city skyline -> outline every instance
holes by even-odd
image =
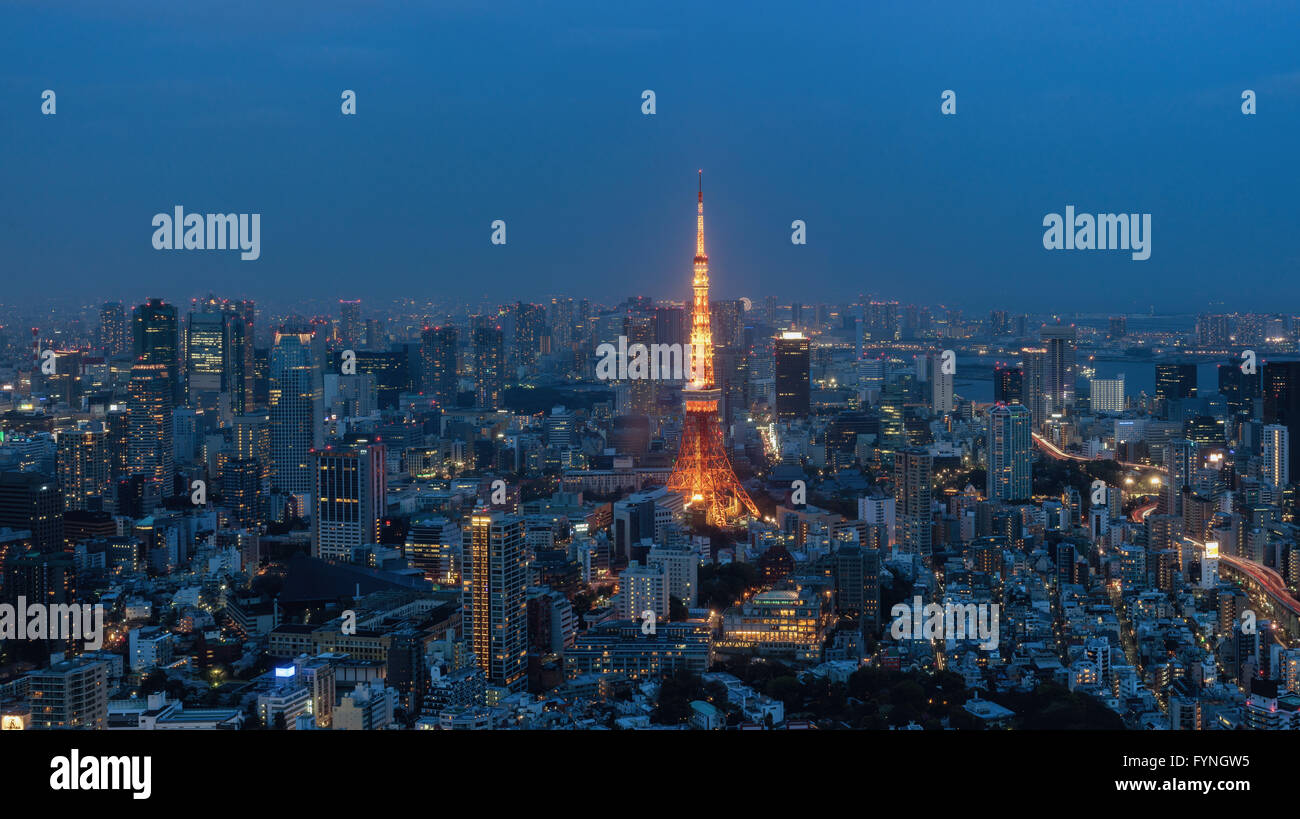
[[[593,740],[658,736],[674,749],[693,732],[881,733],[957,769],[955,794],[1001,779],[1032,731],[1072,732],[1066,757],[1032,757],[1012,791],[1085,789],[1227,791],[1286,781],[1250,761],[1286,764],[1286,753],[1233,752],[1243,734],[1300,730],[1300,305],[1291,193],[1300,174],[1299,14],[1261,2],[1227,10],[1196,0],[1172,14],[1110,0],[1086,6],[1018,0],[985,8],[938,0],[899,5],[645,2],[366,4],[289,0],[187,9],[151,0],[121,10],[5,1],[0,40],[0,271],[0,730],[62,733],[49,760],[49,790],[117,790],[171,805],[205,781],[205,759],[280,758],[271,778],[310,798],[320,761],[277,745],[288,731],[364,731],[339,780],[376,807],[351,758],[393,758],[384,793],[427,791],[425,755],[390,748],[416,735],[480,761],[469,732],[491,731],[489,754],[529,731],[579,738],[559,775],[628,771],[625,754],[589,762]],[[129,753],[154,730],[182,731],[218,754]],[[955,734],[976,734],[972,767],[950,764]]]

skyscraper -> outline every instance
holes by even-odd
[[[784,421],[808,417],[810,410],[810,339],[801,332],[787,330],[774,340],[774,366],[776,401],[775,409],[778,420]]]
[[[477,509],[463,533],[462,620],[464,631],[479,664],[491,684],[514,691],[522,689],[526,682],[527,658],[527,618],[524,522],[521,517],[487,509]]]
[[[1005,364],[996,364],[994,370],[994,401],[1002,403],[1020,403],[1029,406],[1029,401],[1024,396],[1022,390],[1023,372],[1020,368]]]
[[[1234,421],[1249,418],[1254,414],[1255,400],[1261,398],[1261,380],[1259,371],[1248,374],[1242,371],[1240,363],[1218,364],[1218,391],[1224,398]]]
[[[265,489],[269,488],[272,471],[270,417],[266,411],[235,416],[232,427],[232,459],[249,460],[254,461],[258,466],[259,484]]]
[[[672,306],[661,306],[654,309],[655,329],[655,342],[661,344],[687,344],[689,340],[689,334],[687,328],[687,313],[683,308]]]
[[[59,432],[57,438],[57,470],[60,489],[63,493],[65,508],[71,510],[85,510],[90,498],[96,496],[103,497],[108,493],[112,476],[110,454],[106,432],[101,424],[87,425]]]
[[[121,302],[106,302],[101,306],[100,343],[105,355],[110,357],[124,354],[130,352],[131,346],[127,331],[124,307]]]
[[[434,398],[442,408],[454,408],[457,403],[458,381],[457,356],[457,344],[458,336],[456,328],[452,326],[424,328],[421,339],[422,384],[424,392]]]
[[[503,332],[497,326],[478,326],[473,331],[474,372],[476,383],[475,403],[478,408],[499,409],[503,406],[505,369]]]
[[[846,544],[839,547],[835,554],[835,573],[836,607],[839,612],[858,616],[862,625],[868,629],[874,629],[880,623],[880,553],[877,549],[863,548],[856,544]]]
[[[1034,429],[1039,429],[1049,416],[1050,397],[1047,392],[1046,369],[1047,349],[1043,347],[1027,347],[1022,349],[1022,389],[1020,402],[1029,408]]]
[[[866,326],[867,333],[872,342],[887,341],[894,341],[899,339],[899,304],[895,301],[872,301],[867,305]]]
[[[1295,438],[1300,432],[1300,361],[1268,361],[1263,367],[1263,421],[1267,424],[1280,424],[1287,427],[1290,438]],[[1300,446],[1290,448],[1288,472],[1292,475],[1300,475]]]
[[[1046,351],[1043,374],[1046,401],[1044,418],[1054,413],[1071,414],[1074,409],[1076,362],[1077,331],[1074,326],[1051,325],[1042,327],[1041,339]]]
[[[620,414],[637,414],[650,416],[656,413],[656,400],[655,380],[648,378],[630,378],[624,386],[627,398],[626,405],[619,407]],[[626,337],[629,350],[635,344],[645,345],[647,351],[654,342],[655,328],[653,316],[644,314],[634,314],[624,317],[623,333]]]
[[[1280,424],[1264,425],[1262,438],[1263,476],[1274,488],[1282,489],[1288,486],[1290,482],[1289,458],[1290,452],[1289,441],[1290,437],[1289,428]]]
[[[988,441],[987,498],[992,501],[1028,500],[1032,494],[1032,460],[1031,419],[1027,408],[1019,404],[998,404],[989,411],[988,422]]]
[[[545,311],[541,305],[517,302],[514,311],[514,332],[512,349],[510,358],[513,366],[529,367],[536,364],[543,341],[545,326]]]
[[[249,339],[244,317],[239,311],[240,303],[217,299],[211,296],[195,304],[197,308],[189,313],[184,349],[187,401],[191,407],[209,410],[222,409],[226,413],[241,414],[247,406],[246,383]]]
[[[1195,364],[1165,364],[1155,364],[1155,396],[1160,413],[1168,418],[1170,401],[1197,396],[1197,368]]]
[[[147,302],[134,308],[132,321],[133,335],[133,353],[138,364],[162,365],[169,380],[173,403],[179,403],[182,395],[181,389],[178,322],[176,306],[165,303],[162,299],[150,298]]]
[[[361,299],[349,300],[339,299],[340,316],[339,325],[339,340],[345,348],[355,349],[361,346],[363,341],[363,326],[361,318]]]
[[[1165,477],[1164,490],[1159,500],[1158,513],[1179,516],[1183,516],[1183,493],[1190,488],[1198,465],[1197,460],[1198,447],[1196,443],[1187,439],[1178,439],[1167,442],[1165,453]]]
[[[249,528],[255,527],[260,520],[262,508],[261,497],[261,465],[258,460],[250,458],[228,458],[222,465],[221,481],[222,499],[238,526]]]
[[[65,548],[64,537],[64,503],[62,494],[57,484],[38,473],[13,471],[0,474],[0,527],[15,530],[26,530],[32,532],[32,546],[37,552],[60,552]]]
[[[346,561],[350,559],[352,547],[378,543],[381,520],[386,509],[385,446],[377,441],[362,441],[341,449],[317,450],[314,454],[315,486],[314,511],[312,517],[312,556],[327,560]]]
[[[920,449],[903,449],[894,455],[894,488],[897,546],[897,551],[904,554],[913,554],[928,558],[931,552],[933,457],[928,451]]]
[[[953,411],[954,405],[954,373],[944,371],[942,354],[931,352],[917,359],[917,377],[928,384],[930,411],[936,415],[942,415]]]
[[[323,383],[320,369],[312,353],[312,333],[283,331],[275,333],[270,359],[269,409],[271,442],[272,483],[277,489],[294,493],[311,493],[315,487],[311,451],[321,447],[323,434]]]
[[[173,495],[174,438],[173,434],[174,414],[172,380],[164,363],[137,363],[131,370],[128,405],[129,449],[129,471],[144,475],[155,483],[164,498]]]

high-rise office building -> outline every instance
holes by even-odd
[[[33,549],[44,552],[60,552],[65,548],[63,526],[64,500],[57,484],[39,473],[11,471],[0,474],[0,528],[31,531]]]
[[[648,378],[629,378],[625,386],[626,404],[619,407],[619,414],[655,415],[656,411],[656,380]],[[636,344],[644,345],[648,351],[654,342],[655,329],[653,316],[641,314],[634,314],[624,317],[623,331],[629,351]]]
[[[1093,378],[1090,382],[1090,409],[1095,413],[1122,413],[1126,407],[1125,379],[1123,373],[1119,377],[1111,379]]]
[[[1046,403],[1044,408],[1045,417],[1055,413],[1070,414],[1074,409],[1076,365],[1077,329],[1073,326],[1049,325],[1041,329],[1041,340],[1046,352],[1043,374]]]
[[[433,396],[442,408],[453,408],[457,405],[458,383],[457,350],[458,336],[457,329],[451,326],[425,328],[421,337],[422,384],[424,394]]]
[[[689,340],[688,316],[685,308],[673,306],[661,306],[654,308],[655,332],[655,342],[661,344],[687,344]]]
[[[779,421],[807,417],[810,411],[810,339],[800,332],[784,332],[774,342],[774,367],[776,394],[776,414]]]
[[[1289,465],[1290,447],[1289,443],[1290,435],[1288,427],[1280,424],[1271,424],[1263,427],[1262,445],[1263,465],[1263,477],[1275,488],[1284,490],[1290,483],[1290,472]]]
[[[458,587],[461,581],[462,530],[455,523],[440,516],[426,516],[413,519],[410,524],[404,546],[405,556],[411,560],[412,567],[422,572],[426,580],[445,587]]]
[[[933,455],[923,449],[904,449],[894,454],[894,488],[897,546],[897,551],[906,554],[916,554],[928,559],[931,553]]]
[[[872,301],[867,305],[866,314],[866,331],[873,342],[884,341],[894,341],[899,339],[899,306],[897,302]]]
[[[258,464],[259,478],[263,489],[269,489],[272,473],[271,442],[271,426],[269,412],[256,412],[235,416],[231,432],[231,459],[254,460]]]
[[[1046,373],[1047,349],[1043,347],[1026,347],[1021,350],[1022,390],[1022,397],[1020,402],[1029,408],[1034,429],[1040,429],[1050,415],[1050,397],[1047,391]]]
[[[353,349],[359,348],[363,342],[363,324],[361,318],[361,299],[349,300],[339,299],[339,306],[340,315],[338,336],[341,344],[346,348]]]
[[[1155,399],[1162,414],[1168,418],[1169,402],[1176,400],[1197,396],[1197,368],[1195,364],[1165,364],[1155,364]]]
[[[996,364],[994,370],[994,401],[998,403],[1021,403],[1029,406],[1029,401],[1024,398],[1022,390],[1023,372],[1020,368],[1007,364]]]
[[[1167,442],[1165,452],[1165,473],[1163,492],[1159,500],[1158,513],[1182,517],[1184,510],[1184,492],[1190,490],[1198,465],[1198,447],[1195,442],[1187,439],[1177,439]]]
[[[528,367],[536,364],[545,339],[545,311],[541,305],[517,302],[513,310],[514,326],[513,343],[510,356],[512,365]]]
[[[928,385],[928,394],[931,412],[937,415],[942,415],[953,411],[954,405],[954,373],[945,371],[942,353],[929,353],[917,359],[917,377]]]
[[[128,353],[132,349],[126,323],[124,305],[120,302],[106,302],[101,306],[99,343],[105,355],[111,357]]]
[[[498,409],[503,406],[505,382],[505,368],[502,329],[494,326],[479,326],[473,330],[474,371],[476,384],[476,407]]]
[[[178,316],[176,307],[156,298],[150,298],[147,302],[134,308],[132,321],[133,335],[133,352],[137,364],[162,365],[170,382],[173,403],[179,403],[182,395],[179,347]]]
[[[1028,500],[1032,494],[1032,460],[1031,419],[1027,408],[1019,404],[1005,405],[995,405],[988,413],[988,459],[986,496],[990,500],[999,501]]]
[[[836,608],[840,613],[858,616],[864,628],[875,629],[880,621],[880,553],[877,549],[865,548],[854,545],[840,545],[835,554],[835,574]]]
[[[1244,373],[1240,363],[1218,365],[1218,391],[1224,397],[1230,413],[1240,418],[1251,418],[1254,413],[1254,400],[1261,398],[1261,379],[1258,367],[1254,373]]]
[[[271,350],[269,402],[272,484],[284,492],[311,494],[315,486],[311,450],[321,448],[323,435],[323,382],[320,368],[312,350],[312,334],[305,332],[276,332]]]
[[[240,528],[255,528],[260,520],[262,508],[261,498],[262,480],[262,468],[259,460],[248,458],[228,458],[222,465],[221,479],[222,499],[224,505],[230,509],[232,516]]]
[[[247,406],[247,380],[248,348],[251,343],[243,316],[239,310],[241,303],[220,300],[210,296],[201,302],[196,302],[196,309],[190,312],[185,337],[185,364],[187,401],[192,408],[242,414]]]
[[[164,498],[173,494],[174,441],[173,428],[174,423],[172,382],[166,366],[161,363],[137,363],[131,370],[127,411],[129,434],[129,468],[132,473],[142,474],[155,483]]]
[[[378,543],[381,521],[386,509],[385,446],[377,441],[359,441],[341,449],[318,450],[314,454],[315,484],[314,509],[312,517],[312,556],[326,560],[349,561],[353,547]]]
[[[1264,364],[1263,373],[1263,421],[1267,424],[1279,424],[1287,427],[1290,438],[1295,438],[1300,432],[1300,361],[1271,361]],[[1290,448],[1288,471],[1290,475],[1300,475],[1300,446]]]
[[[212,410],[217,409],[223,375],[224,353],[224,314],[214,309],[204,309],[189,313],[187,331],[185,338],[185,361],[187,402],[191,407]],[[212,307],[211,302],[204,302],[204,308]]]
[[[463,533],[462,620],[464,631],[476,657],[490,684],[514,691],[522,689],[526,682],[527,648],[526,557],[524,547],[524,522],[521,517],[479,508],[473,514]]]
[[[108,435],[101,424],[85,424],[77,428],[59,432],[57,438],[57,468],[59,487],[63,494],[65,507],[69,510],[87,510],[89,499],[97,496],[101,498],[109,493],[112,476]]]

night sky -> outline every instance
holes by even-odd
[[[1190,311],[1208,308],[1294,311],[1300,285],[1295,191],[1300,180],[1300,16],[1292,5],[1263,3],[1001,2],[992,3],[516,2],[369,3],[363,15],[334,2],[223,2],[207,6],[147,0],[124,10],[35,1],[0,6],[0,274],[6,302],[80,290],[90,298],[188,297],[204,291],[279,301],[298,297],[537,299],[558,292],[610,302],[632,295],[687,299],[693,246],[696,169],[702,168],[715,296],[849,302],[860,292],[919,303],[1034,311]],[[150,219],[177,204],[190,211],[262,213],[261,259],[243,263],[236,252],[154,251]],[[1081,212],[1152,213],[1154,249],[1148,262],[1124,252],[1044,251],[1042,217],[1072,204]],[[340,115],[342,89],[358,92],[358,116]],[[489,244],[493,219],[507,220],[508,245]],[[794,218],[808,222],[808,245],[789,243]],[[940,93],[957,91],[957,115],[940,115]],[[57,92],[57,115],[41,116],[41,91]],[[1257,92],[1258,115],[1241,114],[1241,91]],[[657,92],[657,115],[641,115],[642,90]]]

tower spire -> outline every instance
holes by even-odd
[[[699,188],[697,210],[697,251],[695,259],[697,263],[708,260],[704,248],[703,198],[702,189],[702,169],[699,170]]]

